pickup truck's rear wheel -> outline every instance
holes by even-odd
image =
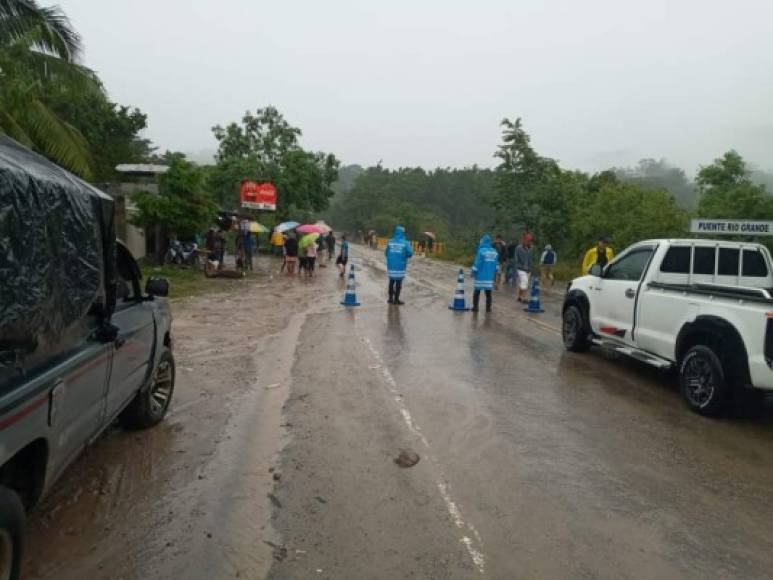
[[[24,508],[18,495],[10,489],[0,486],[0,580],[16,580],[20,577],[25,521]]]
[[[590,332],[585,317],[579,307],[572,305],[564,309],[562,325],[562,338],[566,349],[575,352],[585,352],[590,348],[591,344],[589,336]]]
[[[690,409],[702,415],[709,416],[715,416],[721,413],[728,398],[729,388],[725,372],[720,359],[712,349],[703,345],[696,345],[689,349],[682,359],[679,369],[679,379],[681,391]]]
[[[140,429],[150,427],[160,422],[165,416],[171,401],[174,390],[175,376],[175,365],[173,356],[170,350],[165,348],[153,373],[150,386],[137,394],[135,398],[122,413],[121,420],[126,427],[134,429]]]

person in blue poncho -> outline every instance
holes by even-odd
[[[472,310],[476,312],[479,310],[479,302],[481,290],[485,291],[486,299],[486,312],[492,311],[492,292],[494,285],[494,281],[499,268],[499,255],[496,249],[492,245],[490,234],[484,234],[481,239],[472,269],[472,275],[474,282],[473,306]]]
[[[412,244],[405,238],[405,230],[403,226],[396,226],[394,236],[386,243],[385,253],[387,264],[387,272],[389,279],[389,286],[388,290],[389,296],[388,303],[400,305],[404,304],[400,299],[403,279],[405,278],[408,259],[413,256],[413,251]]]

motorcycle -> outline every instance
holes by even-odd
[[[172,264],[196,266],[199,264],[199,254],[198,245],[194,242],[190,242],[182,243],[178,240],[171,240],[170,245],[164,257],[164,264]]]

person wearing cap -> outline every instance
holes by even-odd
[[[584,275],[589,274],[591,268],[594,264],[598,264],[603,268],[613,259],[614,255],[612,248],[608,246],[609,240],[607,236],[601,236],[598,241],[598,244],[587,251],[584,257],[582,265],[582,271]]]
[[[528,302],[528,293],[529,277],[532,267],[533,247],[532,249],[533,235],[527,232],[522,236],[522,242],[515,248],[515,262],[516,274],[515,279],[517,290],[517,300],[520,302]]]
[[[540,258],[541,276],[542,281],[550,280],[550,285],[553,286],[555,279],[552,270],[557,261],[557,254],[550,243],[544,247],[544,250]]]

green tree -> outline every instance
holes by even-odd
[[[217,212],[217,206],[204,190],[204,175],[202,169],[188,161],[182,153],[166,153],[163,159],[170,169],[159,177],[159,194],[140,192],[131,197],[137,210],[132,220],[133,224],[149,230],[159,227],[166,233],[182,238],[191,237],[201,232],[214,222]]]
[[[711,164],[703,167],[699,170],[696,180],[700,194],[698,213],[702,218],[741,219],[773,219],[773,198],[766,194],[765,186],[754,183],[743,159],[736,151],[730,150]]]
[[[489,203],[494,190],[494,173],[490,170],[473,167],[461,169],[438,169],[427,171],[421,168],[402,168],[391,170],[377,166],[368,168],[356,178],[350,190],[340,194],[326,216],[330,223],[341,229],[366,231],[372,229],[383,235],[391,234],[394,225],[400,223],[405,226],[409,236],[421,236],[423,231],[433,231],[444,241],[452,237],[475,237],[483,229],[490,226],[494,215]]]
[[[564,237],[567,210],[570,202],[566,189],[567,183],[558,164],[552,159],[540,156],[531,146],[530,137],[523,128],[521,119],[517,118],[514,122],[507,119],[502,120],[502,141],[494,156],[501,160],[496,169],[496,194],[492,201],[493,206],[496,210],[499,224],[508,228],[513,227],[534,232],[539,238],[549,239],[555,242]]]
[[[33,47],[47,53],[54,54],[66,61],[73,61],[81,51],[80,37],[72,27],[68,19],[58,7],[42,7],[34,0],[0,0],[0,45],[8,46],[20,41],[27,42],[31,37],[35,39]]]
[[[243,179],[272,182],[278,190],[277,218],[289,217],[295,211],[321,211],[326,209],[334,193],[332,186],[338,175],[339,161],[331,154],[306,151],[299,144],[301,130],[290,125],[275,107],[267,107],[245,115],[240,123],[232,123],[224,127],[215,125],[213,132],[219,144],[215,167],[209,177],[209,183],[216,197],[225,208],[238,207],[238,192]]]
[[[587,187],[582,196],[581,203],[577,204],[569,221],[571,229],[570,249],[576,259],[602,235],[610,236],[614,247],[618,251],[637,241],[652,238],[677,237],[685,234],[687,226],[688,214],[678,206],[673,196],[664,189],[654,189],[619,180],[608,172],[587,180]]]
[[[46,100],[54,112],[73,126],[77,127],[86,140],[89,155],[91,159],[92,182],[104,182],[117,179],[116,165],[123,163],[138,163],[151,161],[155,150],[149,140],[140,137],[140,133],[147,125],[147,116],[138,109],[111,103],[104,94],[91,93],[82,95],[72,95],[68,91],[55,88],[47,92]]]
[[[103,92],[95,73],[77,63],[81,41],[61,9],[40,7],[34,0],[0,0],[0,132],[9,135],[23,144],[39,151],[56,162],[86,178],[92,178],[91,162],[86,141],[78,129],[58,116],[45,101],[45,89],[55,86],[61,87],[73,95]]]

